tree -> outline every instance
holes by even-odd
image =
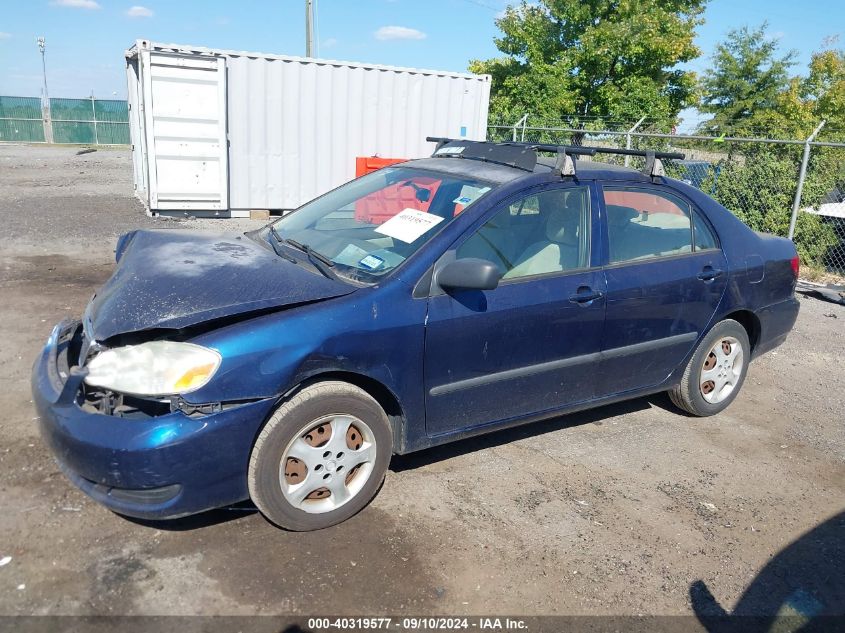
[[[827,49],[813,54],[806,76],[793,77],[786,88],[777,95],[774,106],[770,109],[758,111],[752,118],[754,126],[771,138],[806,139],[822,120],[827,121],[818,140],[841,141],[845,132],[845,50]],[[835,188],[841,188],[845,182],[845,153],[841,148],[829,147],[813,147],[811,154],[801,201],[802,207],[813,207],[818,205],[824,197]],[[800,146],[783,146],[773,145],[766,150],[792,161],[797,172],[801,151]]]
[[[751,134],[758,115],[777,106],[780,94],[787,89],[789,81],[789,69],[794,63],[795,52],[791,51],[778,58],[778,42],[765,34],[768,26],[765,22],[758,28],[751,31],[747,26],[729,32],[725,40],[717,45],[713,58],[713,67],[707,71],[702,82],[701,111],[715,115],[701,125],[702,131],[713,134],[738,136]]]
[[[527,112],[548,121],[573,115],[632,121],[644,115],[668,121],[674,119],[680,110],[694,102],[696,82],[694,73],[676,68],[678,64],[694,59],[700,52],[693,42],[695,27],[702,22],[700,15],[707,0],[544,0],[530,4],[524,1],[517,7],[510,6],[496,23],[503,35],[494,41],[504,57],[470,62],[470,71],[492,75],[491,113],[494,118],[514,121]]]
[[[822,120],[826,121],[825,131],[837,131],[841,134],[845,129],[845,50],[828,49],[813,53],[806,77],[799,76],[791,79],[788,86],[778,95],[774,106],[771,110],[759,112],[756,116],[757,120],[775,135],[785,138],[805,139]]]

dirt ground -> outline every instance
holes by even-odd
[[[79,313],[96,287],[111,273],[114,240],[123,231],[144,226],[244,231],[253,222],[218,220],[153,220],[132,197],[130,154],[125,150],[103,150],[77,157],[73,148],[0,146],[0,498],[0,560],[0,610],[0,614],[556,614],[676,614],[732,612],[845,613],[845,425],[843,419],[845,396],[845,307],[804,298],[797,327],[785,345],[753,363],[742,393],[728,411],[707,420],[681,416],[663,395],[590,411],[394,459],[382,491],[369,507],[345,524],[316,533],[287,533],[272,527],[248,503],[172,523],[148,524],[126,520],[91,501],[61,476],[39,436],[29,388],[30,366],[55,321]]]

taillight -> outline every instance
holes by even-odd
[[[799,275],[799,270],[800,266],[799,262],[799,258],[797,255],[790,260],[791,267],[795,278],[798,279]]]

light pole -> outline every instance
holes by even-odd
[[[305,6],[306,12],[306,57],[312,57],[313,39],[313,0],[306,0]]]
[[[42,59],[43,87],[43,97],[45,100],[49,100],[47,85],[46,69],[45,54],[46,46],[46,42],[44,37],[37,37],[36,41],[40,51]]]
[[[44,36],[38,36],[36,40],[42,59],[43,87],[42,110],[43,121],[44,127],[45,141],[49,143],[53,143],[52,123],[51,118],[49,97],[47,83],[45,54],[46,48],[46,42]]]

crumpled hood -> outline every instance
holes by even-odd
[[[321,300],[348,294],[355,290],[354,286],[326,278],[299,265],[287,261],[243,235],[218,235],[202,232],[174,230],[141,230],[129,233],[119,240],[117,251],[118,263],[112,276],[91,300],[85,313],[86,329],[94,340],[103,341],[115,335],[157,328],[177,329],[224,317]]]

